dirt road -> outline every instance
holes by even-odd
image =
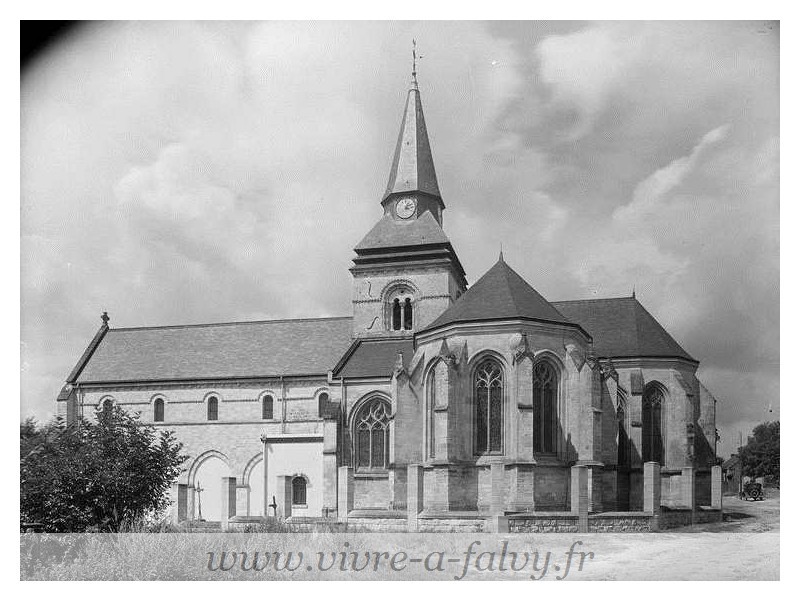
[[[779,559],[779,517],[780,495],[778,490],[767,489],[764,501],[743,501],[733,497],[723,497],[724,522],[715,524],[705,524],[676,529],[657,534],[627,536],[589,537],[585,542],[596,549],[595,559],[587,572],[574,575],[574,579],[645,580],[776,580],[780,578]]]

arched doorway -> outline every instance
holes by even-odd
[[[191,472],[189,485],[193,490],[193,501],[194,505],[190,512],[194,520],[221,521],[222,483],[222,478],[231,476],[230,468],[221,455],[214,453],[200,458],[197,465]]]
[[[249,485],[249,516],[264,516],[264,468],[263,460],[259,460],[250,470],[247,482]]]

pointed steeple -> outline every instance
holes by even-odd
[[[412,74],[412,81],[408,93],[399,135],[390,171],[389,178],[382,202],[393,194],[420,192],[439,198],[441,196],[436,175],[417,82],[415,65]]]

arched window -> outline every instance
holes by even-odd
[[[207,421],[214,421],[218,420],[218,400],[216,396],[212,396],[208,398],[207,405]]]
[[[475,371],[474,382],[475,415],[474,419],[475,437],[475,454],[488,453],[502,453],[503,413],[503,369],[495,359],[486,359],[480,363]]]
[[[534,452],[549,453],[556,453],[557,400],[558,386],[557,371],[548,361],[540,361],[534,365],[533,374],[533,446]]]
[[[155,398],[153,405],[153,422],[164,422],[165,407],[163,398]]]
[[[273,419],[273,407],[274,401],[272,395],[265,395],[262,399],[262,419],[266,420]]]
[[[645,387],[642,404],[642,462],[656,462],[663,465],[664,455],[662,428],[663,428],[662,417],[663,407],[665,398],[663,389],[657,383],[650,383]]]
[[[399,284],[394,288],[384,297],[386,300],[386,327],[391,331],[401,331],[408,332],[413,331],[414,321],[414,296],[412,291],[409,286]]]
[[[364,405],[355,417],[355,456],[357,469],[377,469],[382,470],[388,468],[389,460],[389,418],[390,410],[387,402],[380,399],[374,399]]]
[[[629,441],[625,425],[625,411],[624,407],[621,403],[617,409],[616,415],[617,419],[617,466],[629,466]]]
[[[401,309],[400,300],[397,298],[395,298],[392,304],[392,330],[397,331],[401,329],[402,320],[401,319]]]
[[[292,480],[291,484],[292,486],[292,505],[307,505],[307,480],[302,476],[295,476]]]
[[[427,381],[427,408],[428,440],[429,458],[435,458],[435,417],[436,395],[437,378],[436,377],[436,367],[434,366],[429,373]]]
[[[318,399],[318,416],[323,418],[327,417],[330,413],[329,404],[329,394],[325,392],[319,394]]]

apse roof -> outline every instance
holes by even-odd
[[[503,260],[502,255],[497,263],[435,320],[424,329],[428,330],[454,323],[517,318],[559,323],[570,323],[569,319],[535,290]]]
[[[570,320],[579,324],[592,336],[595,354],[600,357],[676,357],[695,361],[641,304],[635,297],[577,300],[553,302],[553,306]]]

